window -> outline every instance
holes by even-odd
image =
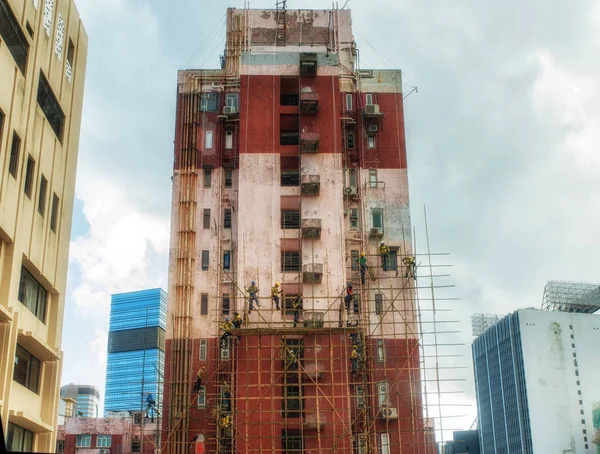
[[[17,177],[17,173],[19,157],[21,140],[19,136],[14,131],[13,133],[9,165],[9,173],[16,179]]]
[[[354,270],[358,270],[359,266],[359,251],[357,250],[351,250],[351,269]]]
[[[48,182],[46,178],[42,175],[40,183],[39,197],[38,202],[38,211],[42,216],[43,217],[45,213],[46,199],[47,186]]]
[[[380,445],[379,454],[390,454],[389,435],[387,434],[381,434],[381,440]]]
[[[352,109],[352,94],[348,93],[346,95],[346,109],[347,111],[351,111]]]
[[[280,145],[284,146],[291,145],[299,145],[299,115],[284,115],[280,115]]]
[[[207,358],[207,353],[208,343],[207,339],[200,339],[199,350],[199,360],[205,361]]]
[[[294,429],[282,429],[282,454],[303,454],[303,438],[300,430]]]
[[[293,418],[299,418],[302,410],[302,403],[299,386],[283,386],[283,406],[282,408],[283,412],[282,417]]]
[[[65,115],[44,74],[40,71],[37,97],[37,101],[43,112],[49,124],[54,131],[59,141],[62,143],[65,120]]]
[[[372,227],[374,228],[378,228],[383,230],[383,213],[382,209],[372,209],[371,213],[372,215]]]
[[[239,110],[239,94],[237,93],[227,93],[226,96],[226,106],[230,107],[234,112],[238,112]]]
[[[233,131],[229,130],[227,130],[225,136],[225,149],[229,150],[233,149]]]
[[[383,296],[381,293],[377,293],[376,295],[375,293],[375,311],[376,315],[380,315],[382,314],[383,302]]]
[[[26,21],[26,25],[25,27],[27,31],[31,38],[35,37],[34,36],[34,32],[33,29],[30,24],[29,21]]]
[[[131,452],[140,452],[141,444],[139,437],[135,436],[131,443]]]
[[[57,22],[55,42],[55,53],[60,61],[62,58],[64,43],[65,23],[61,14],[59,12]]]
[[[363,435],[359,434],[354,434],[354,448],[353,453],[356,454],[368,454],[368,452],[367,441]]]
[[[363,385],[358,385],[356,388],[356,394],[357,404],[356,402],[357,408],[364,408],[365,404],[365,389]]]
[[[349,184],[350,187],[357,187],[357,173],[356,169],[352,168],[348,170]]]
[[[300,186],[300,174],[299,170],[281,170],[281,185],[286,187],[291,186]]]
[[[355,136],[354,132],[349,130],[348,132],[347,130],[347,148],[350,149],[354,149],[355,147]]]
[[[219,97],[218,93],[202,93],[200,99],[200,111],[205,112],[218,112],[218,97]]]
[[[368,136],[367,139],[367,144],[369,149],[371,149],[375,148],[375,137],[371,136]]]
[[[91,435],[89,434],[78,434],[76,437],[76,447],[91,447]]]
[[[222,314],[225,315],[229,315],[230,313],[230,295],[228,294],[223,294],[222,303]]]
[[[41,368],[42,362],[18,344],[15,353],[15,366],[13,372],[13,380],[22,385],[29,390],[37,394],[39,390]]]
[[[230,338],[228,338],[223,344],[223,345],[220,352],[221,354],[221,359],[229,359],[230,357]]]
[[[377,170],[375,169],[369,169],[369,186],[372,188],[377,188]]]
[[[233,173],[233,169],[229,168],[225,168],[224,170],[225,186],[227,188],[231,188],[232,186]]]
[[[358,208],[351,208],[350,211],[350,228],[356,229],[359,228],[359,215]]]
[[[281,215],[281,229],[300,229],[300,212],[297,210],[282,210]]]
[[[383,361],[384,359],[384,344],[382,339],[378,339],[377,342],[377,361]]]
[[[223,269],[226,270],[230,270],[231,266],[231,253],[229,250],[225,250],[223,256]]]
[[[205,408],[206,404],[206,388],[203,386],[201,386],[198,393],[197,408]]]
[[[19,25],[19,22],[13,12],[6,0],[0,0],[0,36],[13,57],[17,66],[23,75],[25,75],[29,46],[26,38]]]
[[[299,85],[300,85],[298,77],[280,77],[280,106],[299,106]]]
[[[51,215],[50,226],[52,231],[56,233],[58,218],[59,200],[58,196],[54,192],[51,210]]]
[[[33,452],[33,442],[34,436],[33,432],[8,421],[6,443],[6,447],[7,451],[18,452]]]
[[[395,271],[397,270],[398,266],[397,251],[398,253],[397,249],[391,249],[390,247],[389,260],[389,266],[388,270]]]
[[[0,144],[1,142],[1,141],[3,133],[5,120],[5,116],[4,112],[0,109]]]
[[[203,212],[203,228],[206,229],[210,229],[210,209],[204,209]]]
[[[230,209],[224,209],[224,228],[227,229],[231,229],[232,223],[232,210]]]
[[[35,315],[40,320],[45,324],[45,318],[48,293],[46,289],[22,266],[18,298],[21,303]]]
[[[373,94],[367,93],[365,96],[366,101],[366,105],[373,105]]]
[[[296,272],[300,271],[301,267],[301,261],[300,252],[282,252],[282,272]]]
[[[69,40],[67,56],[67,63],[71,68],[73,67],[74,57],[75,47],[72,40],[70,38]]]
[[[201,302],[200,315],[208,315],[208,294],[204,293],[202,293],[201,296]]]
[[[384,382],[380,382],[382,383],[377,383],[377,390],[378,406],[381,407],[385,407],[389,405],[389,385]]]
[[[203,184],[204,182],[204,187],[210,187],[211,185],[212,169],[204,169],[203,173],[204,179]]]
[[[213,131],[211,130],[206,130],[205,133],[205,149],[212,149],[213,147]]]
[[[52,18],[53,14],[54,0],[45,0],[44,14],[43,19],[43,25],[47,35],[49,37],[51,34]]]
[[[111,445],[112,437],[111,435],[99,434],[97,437],[96,446],[99,447],[110,447]]]
[[[294,315],[293,304],[296,299],[299,295],[292,295],[286,294],[283,299],[283,304],[284,314],[288,316],[290,316]]]
[[[24,191],[27,197],[31,199],[31,196],[33,184],[34,171],[35,167],[35,162],[31,155],[29,155],[27,163],[25,179]]]
[[[57,440],[56,451],[58,453],[62,453],[64,452],[65,442],[64,440]]]
[[[299,367],[299,363],[302,359],[304,354],[303,339],[285,339],[285,345],[283,369],[288,370],[298,370]]]
[[[207,250],[203,250],[202,253],[201,268],[203,271],[207,271],[209,267],[209,251]]]

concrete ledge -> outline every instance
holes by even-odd
[[[0,323],[7,323],[12,321],[13,319],[12,310],[0,304]]]
[[[10,410],[9,415],[9,421],[23,427],[36,433],[48,433],[53,432],[53,427],[50,425],[45,423],[39,418],[34,417],[25,413],[21,411]]]
[[[59,352],[46,343],[35,334],[33,332],[20,329],[18,331],[18,343],[39,359],[43,361],[55,361],[60,359]]]

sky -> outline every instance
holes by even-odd
[[[438,342],[460,344],[449,348],[463,356],[451,363],[460,369],[443,372],[458,381],[445,383],[445,390],[463,390],[444,399],[444,428],[467,429],[475,417],[470,316],[474,313],[508,313],[522,307],[539,307],[547,279],[596,282],[594,261],[600,254],[600,154],[596,149],[600,136],[600,25],[600,1],[555,1],[552,8],[543,0],[488,2],[476,0],[350,0],[355,38],[361,51],[361,68],[401,68],[404,73],[405,91],[418,87],[405,101],[410,198],[418,252],[425,252],[424,206],[426,210],[431,251],[449,255],[434,257],[449,277],[438,278],[439,296],[455,299],[439,302],[440,317],[455,321],[452,334],[438,334]],[[243,1],[172,0],[75,0],[90,39],[73,222],[63,343],[64,360],[62,381],[104,387],[110,294],[167,285],[176,74],[180,68],[217,67],[225,36],[225,7],[243,7]],[[329,8],[332,2],[320,0],[288,0],[288,8]],[[274,1],[252,1],[253,8],[273,7]]]

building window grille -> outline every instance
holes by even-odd
[[[76,447],[80,448],[81,447],[91,447],[91,435],[89,434],[78,434],[76,437]]]
[[[33,450],[34,433],[18,425],[8,422],[7,429],[6,448],[8,452],[32,452]]]
[[[16,180],[17,176],[17,173],[19,157],[21,140],[19,136],[14,131],[12,140],[10,156],[9,163],[9,172]]]
[[[388,270],[396,271],[398,267],[397,253],[397,249],[391,249],[390,247],[389,258],[389,266]]]
[[[131,452],[140,452],[141,448],[141,443],[138,437],[136,437],[132,440],[131,445]]]
[[[47,290],[22,266],[18,298],[20,302],[36,316],[43,323],[45,323],[45,319],[48,295]]]
[[[207,339],[200,339],[199,352],[199,360],[205,361],[207,358],[207,353],[208,343]]]
[[[296,272],[300,271],[301,267],[301,259],[300,252],[296,251],[291,251],[287,252],[282,252],[282,257],[281,261],[282,265],[282,272]]]
[[[201,296],[201,302],[200,315],[208,315],[208,294],[204,293],[202,293]]]
[[[202,253],[201,268],[203,271],[207,271],[209,268],[209,251],[207,250],[203,250]]]
[[[225,294],[223,295],[222,304],[222,314],[225,315],[229,315],[230,313],[230,296],[229,294]]]
[[[281,170],[281,186],[287,187],[296,186],[300,186],[300,174],[299,170]]]
[[[225,186],[226,188],[230,188],[232,187],[233,179],[233,169],[229,168],[225,168],[224,170],[225,176]]]
[[[300,211],[296,210],[283,210],[281,213],[281,229],[300,229]]]
[[[60,142],[62,143],[64,126],[66,117],[49,83],[43,73],[40,70],[37,97],[37,101],[47,120]]]
[[[302,410],[302,402],[300,390],[300,386],[284,386],[283,389],[284,394],[283,399],[283,418],[299,418]]]
[[[203,228],[206,229],[210,229],[210,214],[211,210],[209,209],[204,209],[203,212]]]
[[[355,148],[355,135],[353,131],[347,131],[347,136],[346,134],[347,140],[347,149],[351,149],[351,150]]]
[[[232,227],[232,210],[230,209],[224,209],[224,228],[227,229],[231,229]]]
[[[357,229],[359,228],[359,213],[358,208],[351,208],[350,211],[350,228]]]
[[[365,389],[363,385],[359,385],[356,387],[356,391],[357,407],[360,408],[364,408],[365,406]]]
[[[25,75],[29,48],[29,44],[19,24],[19,22],[6,0],[0,0],[0,37],[14,59],[17,66],[23,75]]]
[[[296,429],[282,429],[282,454],[302,454],[304,449],[303,444],[303,439],[301,431]]]

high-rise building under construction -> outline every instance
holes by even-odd
[[[180,70],[178,80],[173,189],[172,234],[165,365],[163,448],[168,453],[188,452],[251,453],[434,453],[433,436],[424,416],[413,270],[408,263],[413,256],[408,191],[401,71],[397,70],[360,70],[349,10],[287,10],[283,1],[274,10],[227,9],[225,53],[220,70]],[[257,288],[258,303],[250,298],[252,281]],[[278,293],[279,304],[272,298],[273,286]],[[196,372],[205,367],[200,381]]]

